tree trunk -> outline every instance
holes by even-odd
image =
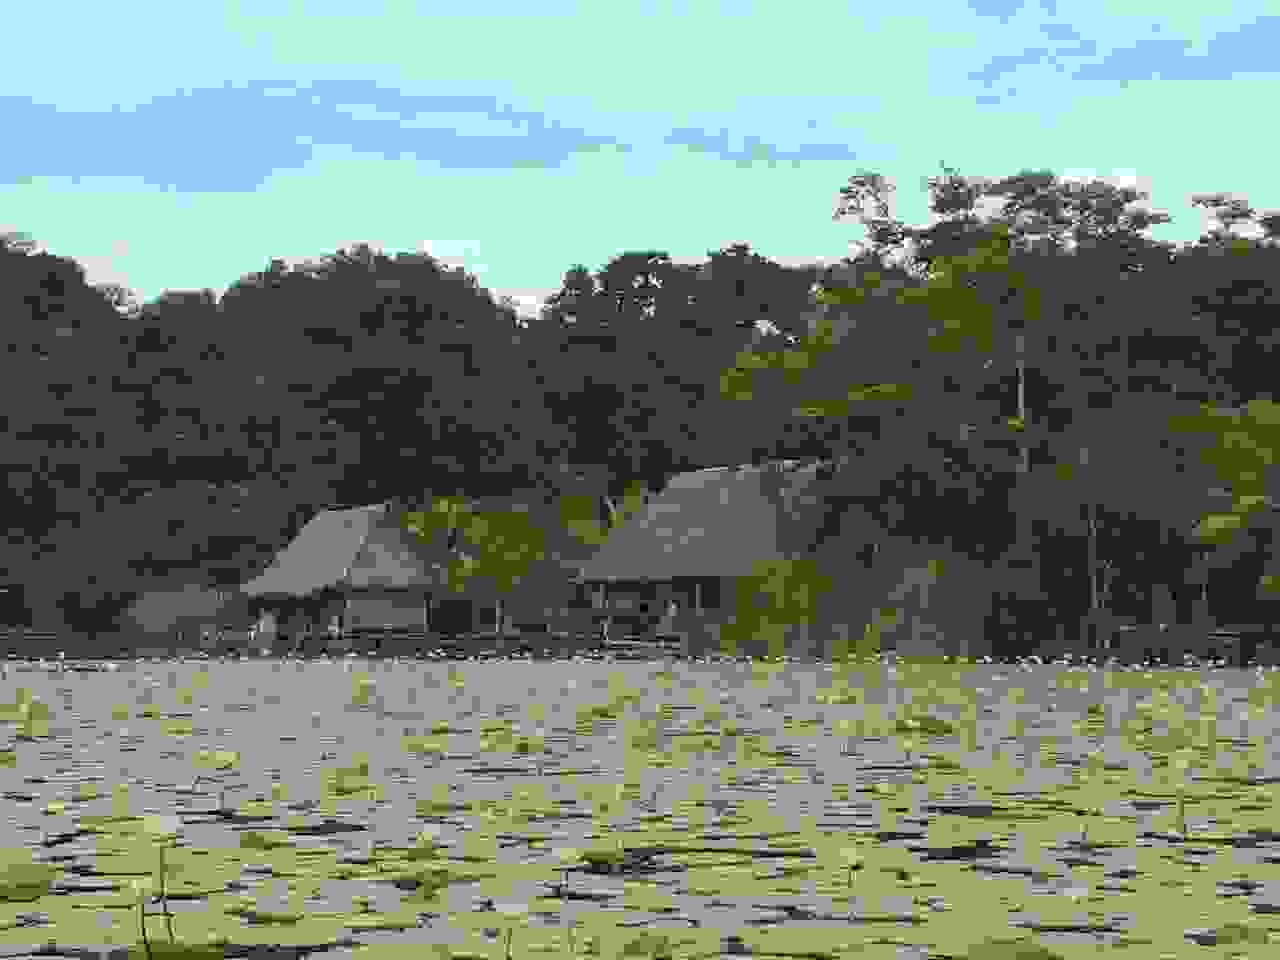
[[[1025,335],[1017,334],[1015,342],[1016,346],[1018,383],[1017,390],[1018,416],[1021,426],[1019,444],[1019,471],[1024,474],[1029,471],[1029,450],[1026,445],[1024,433],[1026,426],[1025,381],[1024,357],[1025,343]]]
[[[1097,528],[1092,503],[1086,506],[1088,518],[1088,571],[1090,587],[1090,599],[1089,610],[1094,611],[1099,609],[1101,592],[1098,578],[1097,545],[1096,536]]]
[[[1090,595],[1089,612],[1086,621],[1086,649],[1112,650],[1114,646],[1114,620],[1109,611],[1112,572],[1110,563],[1099,558],[1098,547],[1098,536],[1097,505],[1089,502],[1085,507],[1088,528],[1087,539],[1087,560]],[[1082,450],[1082,461],[1087,462],[1087,451]]]

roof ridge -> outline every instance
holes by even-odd
[[[825,464],[831,462],[830,458],[784,458],[775,460],[768,460],[758,464],[750,463],[700,468],[675,475],[684,476],[702,473],[723,472],[730,471],[743,472],[752,470],[757,471],[780,467],[811,466]]]
[[[327,513],[352,513],[360,511],[386,510],[390,505],[391,501],[382,501],[384,502],[355,506],[348,506],[342,507],[336,506],[325,508],[317,512],[316,516]]]

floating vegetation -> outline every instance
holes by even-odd
[[[995,669],[976,681],[950,665],[881,673],[827,671],[832,687],[786,698],[786,671],[755,673],[739,707],[706,698],[710,667],[696,683],[668,665],[649,678],[658,695],[650,701],[614,672],[602,703],[564,703],[560,726],[532,691],[526,704],[487,697],[489,664],[477,664],[446,686],[467,692],[467,714],[374,735],[396,694],[394,683],[355,672],[366,706],[342,715],[340,736],[320,747],[281,731],[282,759],[255,797],[228,808],[226,792],[246,786],[240,747],[257,746],[159,704],[110,706],[96,718],[103,731],[146,715],[137,737],[167,763],[193,766],[198,774],[164,790],[177,805],[171,812],[130,808],[135,782],[113,784],[82,768],[76,781],[59,777],[41,741],[18,740],[0,757],[27,785],[5,796],[73,826],[43,831],[34,855],[9,853],[0,896],[15,908],[0,926],[0,946],[31,941],[31,928],[57,929],[59,943],[94,942],[94,917],[105,909],[127,911],[138,958],[236,956],[257,942],[319,949],[438,926],[461,936],[448,955],[712,958],[726,954],[827,958],[913,947],[932,957],[977,960],[1075,960],[1084,944],[1061,939],[1069,934],[1147,960],[1185,945],[1255,949],[1275,943],[1261,869],[1242,868],[1230,856],[1235,847],[1259,849],[1263,863],[1280,860],[1273,779],[1262,775],[1261,694],[1250,693],[1249,730],[1224,738],[1208,720],[1219,701],[1206,693],[1198,710],[1159,674],[1145,687],[1097,686],[1107,702],[1056,702],[1056,690],[1087,698],[1099,678],[1082,673],[1054,675],[1043,710],[1030,707],[1029,674],[1001,694]],[[310,754],[313,799],[287,803],[288,753]],[[192,716],[216,694],[216,685],[193,682],[175,695]],[[350,902],[314,902],[320,883],[366,885]],[[21,690],[9,709],[20,726],[44,700]],[[716,913],[730,907],[746,912],[738,934],[720,931]],[[1060,771],[1052,788],[1028,785],[1029,763]],[[390,803],[411,831],[408,839],[385,836]],[[223,845],[194,846],[186,834],[196,829],[222,832]],[[716,775],[670,794],[670,783],[710,767]],[[287,902],[267,902],[265,884],[287,886]],[[55,738],[66,721],[37,710]],[[799,786],[808,793],[798,806],[783,798]],[[1186,912],[1188,923],[1170,924],[1171,908]],[[1254,919],[1230,912],[1245,899]],[[392,897],[365,896],[370,883]],[[179,720],[198,733],[172,733]]]

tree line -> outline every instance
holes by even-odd
[[[1143,194],[1102,183],[1064,183],[1048,171],[1026,171],[996,182],[947,171],[930,185],[935,226],[914,229],[888,217],[888,182],[875,173],[860,173],[842,192],[836,216],[859,215],[872,244],[819,293],[810,328],[800,344],[750,355],[728,372],[727,395],[754,396],[766,389],[798,414],[841,426],[809,526],[802,529],[812,572],[848,571],[829,595],[827,621],[859,625],[849,640],[874,648],[888,629],[935,628],[952,654],[993,646],[996,654],[1055,653],[1109,643],[1119,623],[1187,625],[1182,636],[1198,648],[1210,624],[1274,627],[1278,600],[1272,554],[1274,477],[1280,410],[1273,400],[1278,215],[1259,216],[1242,201],[1220,193],[1193,198],[1214,211],[1218,226],[1195,243],[1179,247],[1151,240],[1144,231],[1169,217],[1136,207]],[[1245,240],[1232,229],[1250,219],[1262,228],[1262,239]],[[1003,199],[998,214],[982,217],[975,208],[987,196]],[[869,542],[885,547],[860,565],[853,554]]]
[[[816,428],[763,412],[749,425],[717,401],[719,367],[758,334],[748,316],[794,321],[820,271],[782,267],[741,247],[712,252],[703,269],[674,264],[662,253],[622,254],[581,284],[582,268],[568,270],[563,291],[532,321],[463,273],[420,253],[389,256],[361,244],[292,268],[277,260],[236,280],[220,298],[210,290],[165,292],[145,303],[117,284],[91,285],[75,260],[43,252],[26,236],[10,234],[0,247],[0,316],[4,317],[3,377],[7,531],[0,582],[8,585],[5,620],[87,638],[110,637],[139,591],[172,581],[231,589],[258,573],[312,515],[328,507],[392,501],[411,508],[454,498],[479,511],[533,504],[535,527],[552,530],[546,549],[571,564],[642,485],[657,489],[673,472],[811,450]]]
[[[540,607],[553,600],[568,571],[649,491],[683,470],[797,457],[829,464],[806,501],[789,512],[783,535],[801,563],[742,586],[757,626],[803,616],[847,625],[856,644],[926,621],[952,638],[985,634],[1007,653],[1108,628],[1108,618],[1272,623],[1271,505],[1266,468],[1274,461],[1271,348],[1275,337],[1276,218],[1220,194],[1199,198],[1221,225],[1191,245],[1160,244],[1144,232],[1168,217],[1137,208],[1138,192],[1029,170],[996,182],[947,174],[929,185],[938,224],[915,229],[889,217],[885,178],[862,172],[841,191],[836,217],[858,215],[869,231],[866,249],[836,266],[784,267],[740,245],[710,252],[704,264],[675,264],[664,251],[623,252],[596,271],[576,263],[535,319],[424,253],[389,256],[361,244],[294,268],[275,260],[216,294],[169,290],[145,304],[117,285],[90,285],[75,260],[37,252],[31,240],[10,234],[0,250],[0,312],[5,318],[6,540],[1,576],[11,586],[8,617],[98,641],[120,630],[123,611],[147,585],[177,579],[230,588],[256,574],[316,510],[390,500],[406,506],[405,523],[452,557],[460,590]],[[1232,228],[1256,221],[1266,236],[1244,241]],[[841,585],[795,595],[807,576]],[[976,212],[982,197],[1005,199],[993,217]]]

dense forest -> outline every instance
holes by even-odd
[[[292,268],[277,259],[225,291],[168,291],[145,304],[117,285],[90,285],[78,264],[11,233],[0,247],[7,535],[1,562],[7,620],[84,639],[88,652],[120,635],[123,613],[142,591],[173,582],[232,588],[256,574],[316,510],[390,500],[424,509],[444,498],[493,511],[520,503],[551,562],[529,572],[522,589],[543,599],[585,542],[563,523],[566,498],[611,505],[688,469],[789,458],[829,462],[813,495],[788,515],[787,546],[821,574],[845,579],[805,601],[818,621],[874,624],[912,564],[942,570],[930,616],[989,634],[1005,654],[1054,638],[1067,645],[1113,621],[1273,625],[1276,621],[1271,478],[1280,426],[1273,400],[1280,222],[1222,194],[1198,198],[1220,225],[1191,245],[1157,242],[1146,231],[1169,218],[1140,207],[1143,195],[1099,182],[1081,184],[1033,170],[991,181],[947,172],[930,185],[936,224],[915,229],[889,217],[888,181],[863,172],[842,189],[835,216],[860,218],[870,238],[861,253],[833,266],[785,267],[738,244],[689,266],[659,251],[624,252],[596,271],[574,264],[534,319],[426,254],[388,256],[362,244]],[[1254,222],[1265,236],[1243,240],[1234,228]],[[1003,200],[997,214],[978,215],[984,196]]]

